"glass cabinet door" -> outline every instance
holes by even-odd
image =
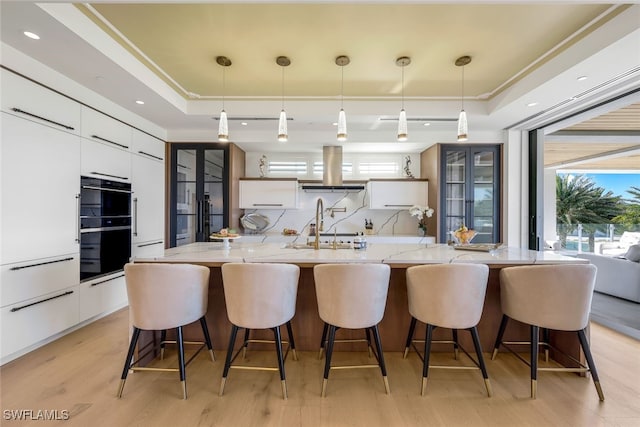
[[[467,224],[466,209],[466,188],[467,184],[466,169],[466,161],[467,153],[464,151],[447,151],[445,155],[446,159],[445,166],[445,178],[444,182],[445,204],[446,211],[444,215],[445,223],[445,229],[448,231],[456,230],[461,224]]]
[[[170,248],[195,242],[208,241],[211,233],[224,227],[229,222],[226,217],[227,191],[228,185],[226,177],[226,162],[228,149],[220,144],[172,144],[171,169],[171,201],[170,224]]]
[[[464,225],[478,232],[472,243],[497,243],[499,239],[499,146],[493,145],[443,145],[442,150],[441,169],[444,173],[440,183],[441,195],[441,204],[443,211],[438,215],[441,222],[439,241],[444,242],[451,240],[450,232],[455,230]]]

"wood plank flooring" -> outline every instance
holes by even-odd
[[[502,352],[494,362],[489,360],[489,348],[485,355],[494,393],[493,398],[487,398],[479,371],[431,370],[426,396],[420,397],[421,362],[414,352],[405,360],[400,352],[385,352],[392,395],[385,395],[379,369],[366,369],[331,371],[326,398],[320,397],[323,363],[314,352],[301,352],[299,361],[294,361],[290,354],[286,366],[289,400],[282,400],[278,373],[231,370],[223,397],[218,395],[225,351],[216,350],[217,362],[211,362],[206,352],[201,353],[187,369],[188,400],[182,400],[177,373],[141,372],[129,375],[122,400],[115,397],[127,345],[128,311],[123,309],[0,368],[2,426],[268,426],[566,426],[640,426],[640,342],[595,324],[591,328],[592,348],[607,401],[599,402],[592,380],[574,374],[541,372],[538,381],[538,399],[529,399],[528,368],[512,355]],[[7,410],[68,410],[70,418],[66,421],[8,420]],[[336,352],[335,363],[367,362],[367,353]],[[276,364],[273,352],[249,352],[246,362]],[[462,355],[461,361],[453,361],[451,353],[433,354],[432,364],[469,364]],[[165,360],[156,363],[175,367],[175,351],[171,350]],[[214,334],[215,325],[209,325]]]

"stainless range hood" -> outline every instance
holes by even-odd
[[[342,181],[342,146],[323,146],[323,179],[322,184],[306,184],[302,185],[302,189],[307,192],[358,192],[364,190],[364,184],[350,184],[344,185]]]

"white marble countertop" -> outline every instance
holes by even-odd
[[[165,250],[164,256],[132,258],[133,262],[178,262],[210,264],[214,265],[230,262],[279,262],[301,264],[340,263],[387,263],[391,265],[458,263],[466,262],[492,265],[527,264],[588,263],[588,261],[571,257],[548,251],[535,251],[518,248],[504,247],[488,252],[458,250],[443,244],[415,244],[369,243],[367,249],[360,250],[350,249],[299,249],[287,248],[285,243],[272,243],[244,242],[240,239],[230,243],[228,248],[221,242],[209,242],[195,243]]]

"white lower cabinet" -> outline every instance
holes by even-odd
[[[134,245],[144,242],[163,240],[165,211],[164,194],[164,162],[135,154],[131,155],[132,168],[132,188],[133,192],[132,199],[132,241]]]
[[[79,321],[81,322],[101,314],[111,312],[127,305],[128,302],[124,272],[119,272],[109,276],[81,283],[79,287]]]
[[[71,327],[78,323],[79,297],[78,286],[76,285],[24,301],[6,306],[0,310],[1,330],[1,353],[3,361],[6,356],[24,349]]]
[[[2,307],[37,297],[66,288],[79,282],[79,253],[74,253],[54,257],[32,260],[0,266],[0,280],[1,286],[0,303]]]
[[[164,255],[164,239],[158,239],[146,242],[134,243],[132,249],[132,259],[139,257],[145,258]]]

